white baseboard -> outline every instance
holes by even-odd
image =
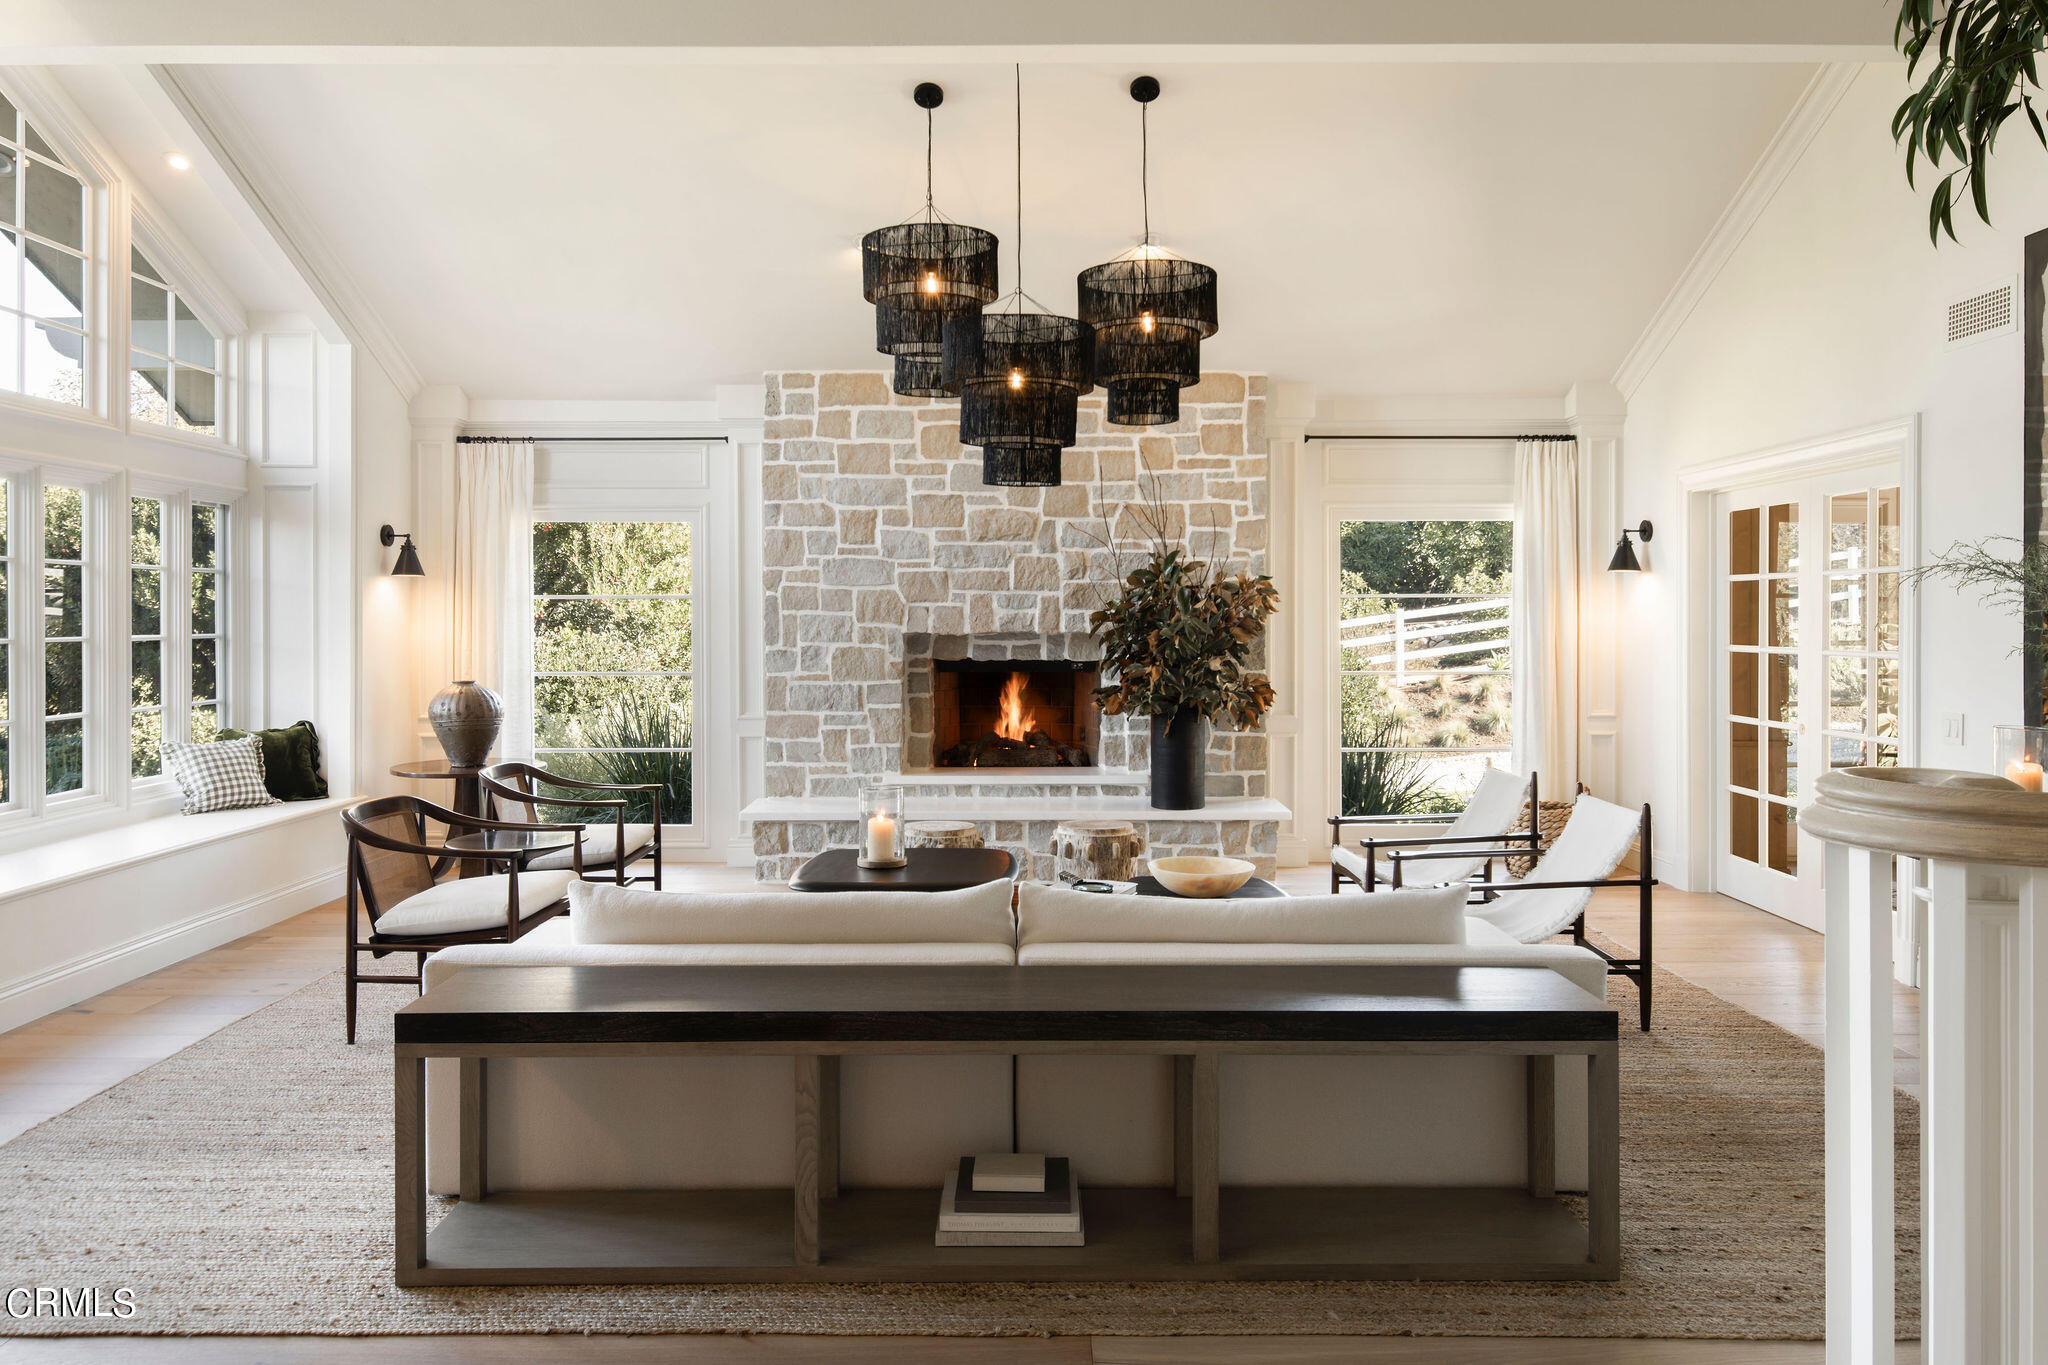
[[[0,987],[0,1031],[10,1030],[194,955],[279,922],[345,894],[344,874],[338,867],[242,901],[212,910]]]

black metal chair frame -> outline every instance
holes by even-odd
[[[459,859],[482,860],[488,865],[503,863],[510,874],[524,856],[515,850],[461,851],[428,841],[425,825],[429,819],[447,825],[450,837],[467,830],[549,831],[573,833],[573,861],[580,878],[582,834],[581,826],[520,824],[464,815],[412,795],[397,795],[360,803],[340,813],[349,841],[346,863],[345,974],[346,1043],[355,1043],[359,984],[411,984],[423,992],[424,957],[439,949],[465,943],[510,942],[567,910],[566,897],[523,917],[520,912],[517,876],[507,877],[507,921],[504,927],[433,935],[389,935],[377,933],[376,921],[389,907],[380,907],[363,870],[362,854],[365,847],[419,855],[430,860],[429,867],[460,866]],[[413,976],[361,974],[358,956],[364,951],[379,959],[396,952],[414,952],[416,963]],[[361,822],[396,813],[411,815],[418,842],[395,840],[365,828]],[[359,933],[358,904],[368,910],[369,933]]]
[[[608,880],[619,886],[632,882],[649,883],[656,890],[662,889],[662,821],[660,784],[607,784],[562,777],[530,763],[507,760],[484,769],[480,775],[486,814],[496,815],[498,798],[526,806],[537,820],[540,805],[611,810],[615,835],[613,859],[578,868],[579,879]],[[579,791],[649,793],[653,818],[653,843],[629,854],[624,853],[627,800],[622,797],[541,796],[530,787],[523,789],[513,784],[518,779]],[[651,875],[626,876],[627,868],[644,857],[652,860]],[[611,877],[584,877],[585,872],[610,869]]]
[[[1635,983],[1639,996],[1640,1029],[1649,1031],[1652,1011],[1653,888],[1659,884],[1653,874],[1652,811],[1647,803],[1642,806],[1638,834],[1640,857],[1638,874],[1583,881],[1522,880],[1497,882],[1490,880],[1491,858],[1521,855],[1525,850],[1509,848],[1487,849],[1489,877],[1473,887],[1468,904],[1478,905],[1497,899],[1501,893],[1521,890],[1632,887],[1638,888],[1639,944],[1636,957],[1622,957],[1609,953],[1587,939],[1583,910],[1569,928],[1575,946],[1589,950],[1606,963],[1609,975],[1624,976]],[[1393,886],[1401,886],[1403,864],[1435,858],[1471,858],[1473,850],[1443,853],[1397,851],[1389,856],[1393,863]],[[1541,874],[1541,862],[1531,871]]]
[[[1495,844],[1528,842],[1529,848],[1516,850],[1517,854],[1528,855],[1540,851],[1541,839],[1540,822],[1541,810],[1537,774],[1530,773],[1527,800],[1531,811],[1529,831],[1449,838],[1439,837],[1364,838],[1357,842],[1366,855],[1366,876],[1361,879],[1332,859],[1330,892],[1339,894],[1342,883],[1348,882],[1371,894],[1379,883],[1377,861],[1380,851],[1460,844]],[[1329,816],[1325,822],[1331,827],[1332,848],[1341,847],[1344,828],[1355,826],[1398,826],[1445,822],[1441,815],[1381,815],[1377,816]],[[1491,862],[1486,865],[1486,876],[1491,877]],[[1459,852],[1456,856],[1471,857],[1472,852]]]

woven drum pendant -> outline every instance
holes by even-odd
[[[997,296],[997,237],[986,230],[952,222],[936,209],[932,197],[932,111],[943,101],[943,90],[928,81],[916,87],[913,99],[927,113],[927,200],[921,217],[870,232],[862,240],[863,298],[876,305],[877,350],[897,359],[895,392],[905,396],[937,396],[945,392],[933,382],[942,347],[941,328],[948,318],[975,314]]]
[[[1200,381],[1200,342],[1217,331],[1217,272],[1208,266],[1186,260],[1153,244],[1149,223],[1149,133],[1145,110],[1160,92],[1157,80],[1143,75],[1132,82],[1129,93],[1141,106],[1141,192],[1144,203],[1144,236],[1140,246],[1111,261],[1082,271],[1077,280],[1079,315],[1097,331],[1095,379],[1108,389],[1107,418],[1112,424],[1140,426],[1174,422],[1179,417],[1179,389]]]

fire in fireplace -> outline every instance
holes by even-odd
[[[1098,727],[1093,695],[1099,672],[1093,663],[1073,661],[979,660],[934,660],[934,749],[939,767],[1083,767],[1094,766]]]

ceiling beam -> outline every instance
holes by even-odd
[[[0,61],[25,63],[138,62],[157,64],[252,62],[533,61],[539,48],[585,60],[720,62],[1006,60],[1128,61],[1421,60],[1425,61],[1878,60],[1892,55],[1890,16],[1875,0],[1478,0],[1261,0],[1034,0],[1030,3],[963,4],[956,0],[777,0],[745,4],[724,0],[580,0],[576,4],[509,3],[505,0],[354,0],[347,5],[280,3],[276,0],[14,0],[0,45]]]

